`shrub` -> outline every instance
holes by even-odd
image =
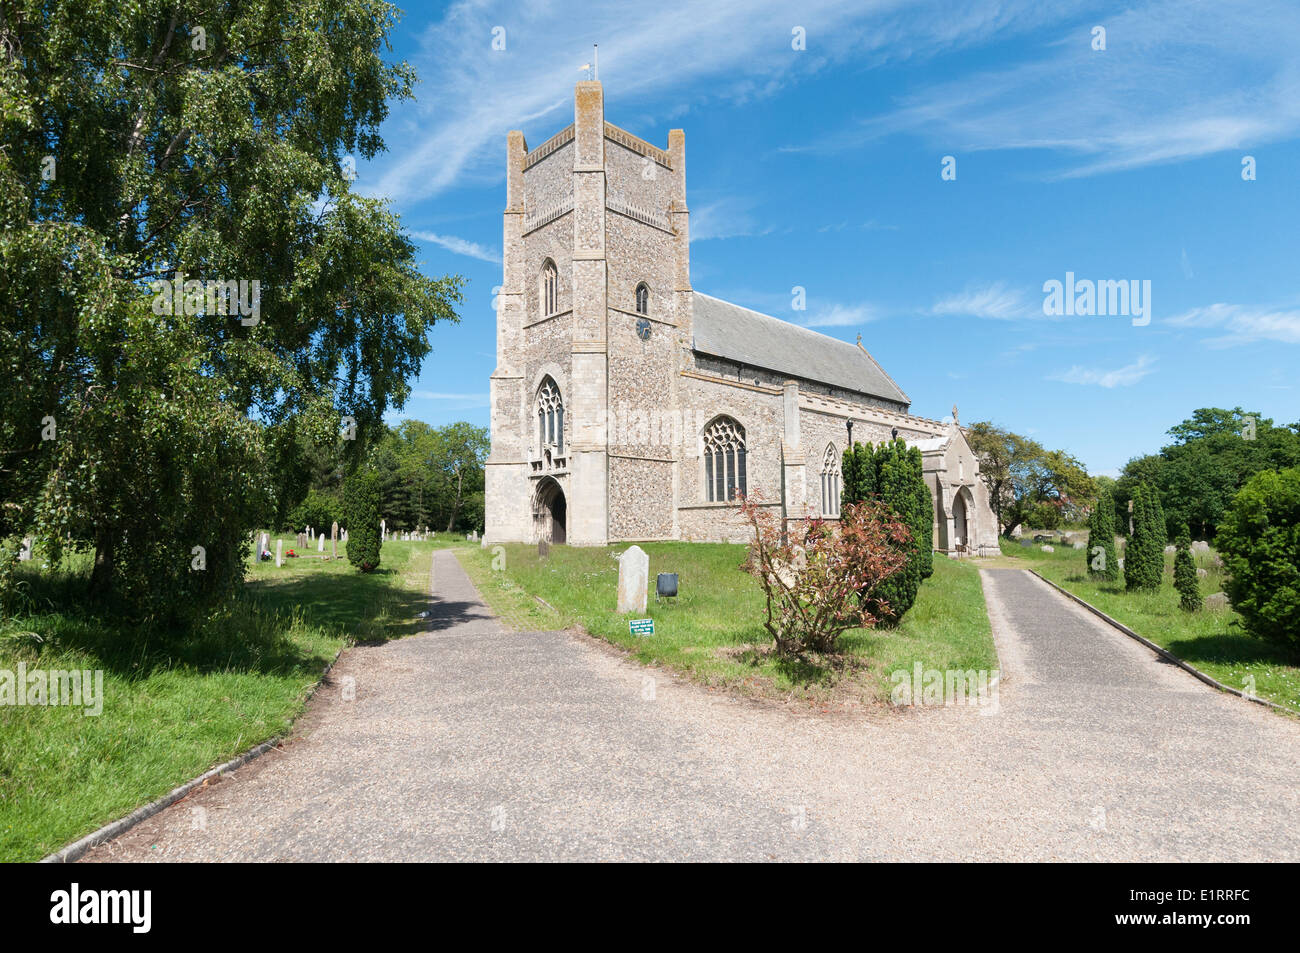
[[[380,534],[381,483],[378,475],[370,471],[358,471],[349,478],[345,486],[344,505],[348,532],[347,555],[350,563],[363,572],[369,572],[378,567],[380,560],[381,539]]]
[[[1114,581],[1119,578],[1119,566],[1115,544],[1114,506],[1110,491],[1103,487],[1098,492],[1097,498],[1088,522],[1089,533],[1085,554],[1089,575],[1095,579]]]
[[[911,531],[881,503],[875,501],[844,506],[838,524],[817,520],[795,523],[783,532],[780,519],[752,497],[741,501],[741,512],[754,531],[747,558],[741,567],[755,577],[764,591],[766,604],[765,629],[772,635],[777,652],[786,658],[799,657],[810,651],[825,653],[837,652],[839,635],[850,629],[872,628],[893,609],[881,595],[885,584],[909,563],[912,551]]]
[[[913,604],[922,581],[933,573],[933,504],[931,492],[924,480],[922,456],[919,449],[907,446],[900,438],[877,445],[859,443],[845,453],[842,468],[846,478],[842,495],[844,508],[853,503],[873,500],[882,504],[895,514],[909,529],[911,550],[906,566],[884,584],[880,596],[890,609],[881,617],[884,624],[895,625]]]
[[[1185,524],[1181,528],[1176,545],[1176,553],[1174,563],[1174,585],[1180,596],[1180,607],[1190,613],[1202,609],[1203,602],[1200,592],[1196,568],[1190,549],[1191,544],[1189,532]]]
[[[335,521],[342,522],[339,501],[333,497],[312,489],[303,501],[292,510],[288,519],[289,525],[282,528],[289,531],[298,532],[304,531],[307,526],[311,526],[318,532],[324,531],[327,535]]]
[[[1134,531],[1126,549],[1124,572],[1127,590],[1158,590],[1162,580],[1164,563],[1164,544],[1163,517],[1153,490],[1148,484],[1139,484],[1134,495]]]
[[[1300,650],[1300,468],[1258,472],[1236,495],[1219,526],[1216,541],[1228,574],[1224,587],[1230,601],[1250,633]]]

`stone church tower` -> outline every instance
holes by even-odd
[[[605,121],[602,84],[591,80],[576,85],[574,123],[530,151],[521,132],[508,133],[503,281],[497,300],[497,364],[491,378],[491,452],[486,465],[486,542],[546,540],[591,545],[627,540],[744,538],[733,496],[757,495],[789,519],[838,515],[839,457],[849,421],[856,440],[883,440],[895,434],[921,447],[936,505],[935,546],[971,553],[997,547],[997,533],[973,456],[958,427],[908,415],[909,399],[864,349],[691,290],[684,131],[671,130],[665,151]]]

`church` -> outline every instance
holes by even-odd
[[[602,85],[595,80],[576,84],[574,122],[530,151],[521,132],[508,132],[502,285],[496,299],[498,361],[490,382],[491,450],[486,466],[484,543],[547,541],[583,545],[652,540],[747,541],[736,495],[756,496],[787,520],[839,516],[841,453],[849,442],[878,442],[897,436],[920,449],[934,504],[933,546],[953,555],[998,553],[998,532],[977,462],[956,418],[947,423],[910,415],[910,398],[866,349],[693,290],[683,130],[671,130],[663,149],[605,121]]]

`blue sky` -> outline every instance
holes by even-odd
[[[396,105],[384,129],[389,151],[359,168],[358,190],[387,197],[423,248],[426,272],[463,274],[469,281],[460,326],[440,326],[412,398],[393,418],[488,423],[487,382],[496,360],[492,288],[499,283],[506,132],[522,128],[531,147],[572,121],[572,88],[598,42],[607,119],[662,147],[670,128],[685,128],[694,288],[866,346],[911,397],[913,413],[943,419],[956,403],[963,423],[986,419],[1078,455],[1094,473],[1114,473],[1129,459],[1168,442],[1163,432],[1201,406],[1243,406],[1285,423],[1300,420],[1295,378],[1300,358],[1300,2],[1171,0],[1121,4],[1039,0],[788,3],[662,0],[656,3],[407,5],[393,47],[421,76],[416,101]],[[1044,316],[1044,284],[1069,272],[1081,279],[1151,281],[1150,324],[1137,327],[1125,316]],[[807,310],[792,311],[793,287],[806,288]],[[955,158],[956,179],[941,178],[944,156]],[[504,28],[505,50],[492,50],[495,26]],[[792,49],[795,27],[803,27],[807,49]],[[1242,179],[1245,156],[1253,157],[1256,179]],[[1105,28],[1105,50],[1094,49],[1097,26]]]

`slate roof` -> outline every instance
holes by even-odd
[[[911,400],[868,353],[860,347],[696,291],[693,295],[694,350],[711,356],[909,405]]]

